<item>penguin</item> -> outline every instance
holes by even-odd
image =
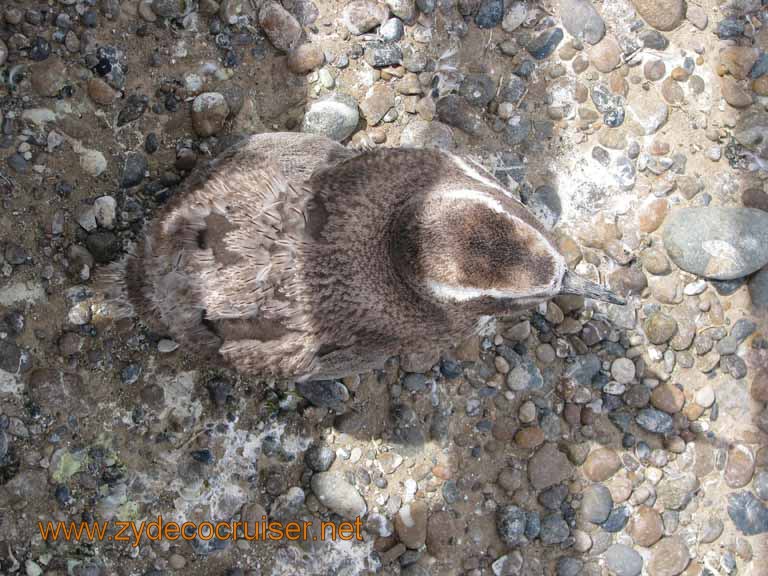
[[[147,226],[129,255],[103,272],[101,283],[105,298],[115,305],[116,316],[137,316],[154,332],[169,335],[192,354],[209,361],[225,363],[246,374],[298,381],[340,378],[378,368],[391,356],[448,348],[479,330],[490,317],[513,314],[562,294],[578,294],[620,305],[622,300],[603,287],[572,274],[552,237],[532,213],[490,174],[468,160],[440,149],[392,148],[355,152],[323,136],[297,133],[267,133],[246,138],[188,176],[177,193]]]

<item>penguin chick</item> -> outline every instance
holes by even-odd
[[[570,274],[552,238],[536,218],[493,177],[456,156],[439,150],[389,149],[358,153],[318,135],[279,133],[252,136],[193,173],[173,199],[148,226],[134,253],[105,273],[106,297],[119,304],[122,315],[138,315],[154,331],[169,334],[194,355],[223,360],[241,371],[262,376],[302,380],[341,377],[381,366],[389,356],[448,347],[473,333],[482,318],[513,313],[563,293],[577,293],[618,303],[618,299],[601,287]]]

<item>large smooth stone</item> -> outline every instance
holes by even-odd
[[[768,213],[752,208],[726,207],[700,207],[679,209],[671,213],[664,226],[663,239],[665,248],[675,264],[685,271],[712,279],[725,280],[741,278],[758,270],[768,263]]]
[[[681,22],[685,14],[685,4],[683,0],[632,0],[633,5],[641,17],[651,26],[661,31],[669,31],[675,29]]]
[[[590,44],[598,44],[605,34],[605,23],[600,15],[589,0],[560,0],[560,12],[563,25],[571,35]]]

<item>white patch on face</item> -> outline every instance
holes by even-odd
[[[479,190],[458,188],[446,191],[440,194],[440,199],[466,201],[483,205],[495,212],[503,215],[510,219],[516,219],[513,215],[505,209],[501,202],[484,192]]]
[[[434,281],[429,281],[428,287],[432,294],[438,299],[442,301],[464,302],[487,297],[498,299],[511,299],[520,300],[540,296],[544,296],[546,291],[543,289],[537,290],[521,291],[494,289],[483,289],[465,286],[456,286]]]
[[[540,298],[556,295],[560,289],[563,275],[566,269],[564,258],[553,248],[549,244],[540,232],[530,226],[508,211],[499,200],[482,190],[461,188],[440,192],[440,198],[446,200],[454,200],[480,204],[501,215],[518,225],[533,233],[536,244],[543,246],[545,252],[550,253],[555,261],[555,268],[552,281],[548,286],[535,286],[528,290],[520,290],[482,289],[470,286],[458,286],[432,281],[428,283],[428,288],[437,299],[443,301],[462,302],[487,297],[499,299],[515,299],[521,303],[525,300],[535,301]]]
[[[502,187],[499,183],[488,177],[481,174],[475,168],[471,166],[460,157],[452,155],[452,159],[462,172],[468,177],[481,183],[486,186],[493,188],[502,192],[506,195],[510,193]]]

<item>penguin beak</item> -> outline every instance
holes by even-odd
[[[579,276],[567,270],[563,277],[561,287],[560,294],[569,294],[580,295],[597,300],[615,304],[624,305],[626,301],[602,286]]]

